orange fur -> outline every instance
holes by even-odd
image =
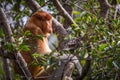
[[[43,36],[43,41],[40,39],[31,40],[33,39],[31,38],[28,39],[30,40],[26,43],[30,46],[31,46],[30,51],[28,52],[21,52],[22,55],[25,60],[29,66],[30,67],[28,67],[31,73],[34,78],[38,77],[43,74],[41,72],[41,70],[42,70],[44,69],[40,66],[36,66],[30,65],[33,60],[32,54],[36,52],[40,54],[48,54],[52,51],[51,50],[48,45],[48,37],[52,32],[52,17],[51,15],[47,13],[42,11],[37,11],[39,12],[35,12],[30,18],[26,24],[24,28],[24,31],[29,30],[32,34],[32,35],[36,36],[37,35],[43,35],[44,37]],[[37,80],[45,80],[43,79],[34,79]]]

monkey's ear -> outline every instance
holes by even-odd
[[[39,19],[44,21],[45,20],[49,20],[53,17],[48,13],[43,11],[39,11],[37,12],[36,12],[32,15],[35,17]]]

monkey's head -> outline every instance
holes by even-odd
[[[48,36],[51,32],[52,34],[52,16],[46,12],[42,11],[37,11],[39,12],[35,12],[30,18],[27,23],[25,27],[25,30],[29,30],[34,34],[41,34],[45,36]]]

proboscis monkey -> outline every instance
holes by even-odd
[[[32,34],[32,36],[42,35],[43,36],[43,40],[37,38],[33,39],[33,37],[29,37],[29,41],[25,43],[28,43],[26,44],[30,46],[30,51],[26,51],[25,53],[25,51],[21,52],[22,55],[26,62],[27,62],[28,66],[29,69],[32,75],[35,80],[46,80],[41,78],[37,79],[36,78],[36,77],[40,77],[40,76],[42,73],[41,69],[42,70],[41,66],[36,66],[32,65],[32,62],[34,59],[32,55],[33,53],[37,52],[39,54],[43,54],[41,55],[48,54],[52,51],[51,50],[48,45],[48,38],[49,36],[52,32],[52,16],[49,14],[43,11],[37,11],[39,12],[35,12],[29,19],[24,28],[24,32],[25,31],[29,30]]]

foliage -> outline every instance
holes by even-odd
[[[119,44],[120,38],[120,30],[119,23],[120,25],[119,19],[114,20],[112,17],[110,20],[112,22],[106,21],[102,18],[99,18],[98,13],[99,15],[99,11],[97,10],[93,11],[97,13],[92,14],[87,12],[90,11],[92,11],[96,5],[96,2],[92,3],[93,4],[91,7],[91,3],[89,3],[94,1],[90,0],[88,4],[87,2],[84,6],[87,11],[75,12],[76,15],[76,12],[79,17],[78,17],[74,19],[79,25],[79,27],[72,27],[75,33],[73,34],[72,35],[72,36],[77,37],[81,36],[85,38],[81,42],[83,46],[83,47],[80,48],[78,52],[80,52],[79,54],[82,58],[83,60],[87,53],[92,55],[92,60],[91,67],[90,71],[86,77],[87,80],[106,80],[111,79],[109,80],[114,80],[119,79],[120,71],[120,64],[119,66],[120,58],[120,53],[119,55],[120,48]],[[89,44],[91,47],[90,49],[86,47],[88,47]],[[81,55],[85,54],[83,55],[85,56],[81,56]],[[93,7],[92,9],[90,8]],[[82,60],[80,61],[82,62]],[[95,15],[96,14],[98,15]]]
[[[82,45],[83,46],[78,49],[75,50],[75,54],[76,53],[79,55],[80,61],[82,65],[85,63],[85,57],[89,54],[93,55],[92,56],[92,59],[91,68],[88,74],[85,78],[87,80],[117,80],[119,79],[120,71],[120,30],[120,21],[119,16],[115,21],[112,16],[113,16],[114,9],[110,8],[110,12],[109,21],[106,21],[102,18],[100,18],[99,11],[99,5],[98,0],[89,0],[86,2],[77,3],[81,5],[84,10],[79,10],[75,8],[77,7],[74,3],[72,4],[71,2],[71,6],[72,6],[77,10],[73,11],[74,20],[79,26],[77,27],[73,25],[72,26],[72,32],[73,33],[69,34],[68,38],[74,38],[83,37],[83,40],[81,40]],[[13,20],[12,21],[17,23],[18,22],[22,22],[23,24],[24,19],[22,19],[26,16],[30,16],[31,12],[26,5],[24,1],[25,0],[8,0],[7,3],[10,7],[10,14]],[[17,43],[6,43],[4,46],[5,49],[10,52],[11,51],[13,51],[13,49],[16,49],[20,51],[30,51],[29,46],[23,43],[21,43],[21,39],[19,38],[26,39],[27,39],[26,36],[30,36],[32,34],[28,31],[27,31],[24,33],[21,32],[21,27],[19,27],[24,25],[20,23],[18,24],[13,24],[13,26],[17,26],[13,29],[15,39]],[[42,64],[37,64],[34,61],[35,65],[44,65],[46,68],[46,65],[51,64],[51,59],[54,59],[50,56],[44,56],[44,58],[40,56],[36,53],[33,55],[35,58],[39,57],[40,59],[40,63]],[[53,10],[55,13],[52,15],[56,15],[57,13],[53,6],[53,5],[50,1],[48,7],[47,5],[48,10]],[[0,40],[4,41],[4,35],[2,30],[0,28]],[[46,0],[36,0],[38,1],[40,5],[44,5],[45,1]],[[3,72],[0,68],[0,79],[3,79],[2,74],[3,76]],[[42,39],[42,36],[38,34],[37,38]],[[72,0],[73,2],[78,1],[76,0]],[[21,11],[21,7],[20,7],[21,5],[23,9]],[[120,2],[119,0],[118,0],[117,0],[119,4]],[[4,1],[0,1],[2,4],[3,2]],[[16,8],[16,5],[20,5],[18,6]],[[2,66],[2,62],[0,62],[1,64]],[[78,74],[74,73],[76,74],[75,76]]]

